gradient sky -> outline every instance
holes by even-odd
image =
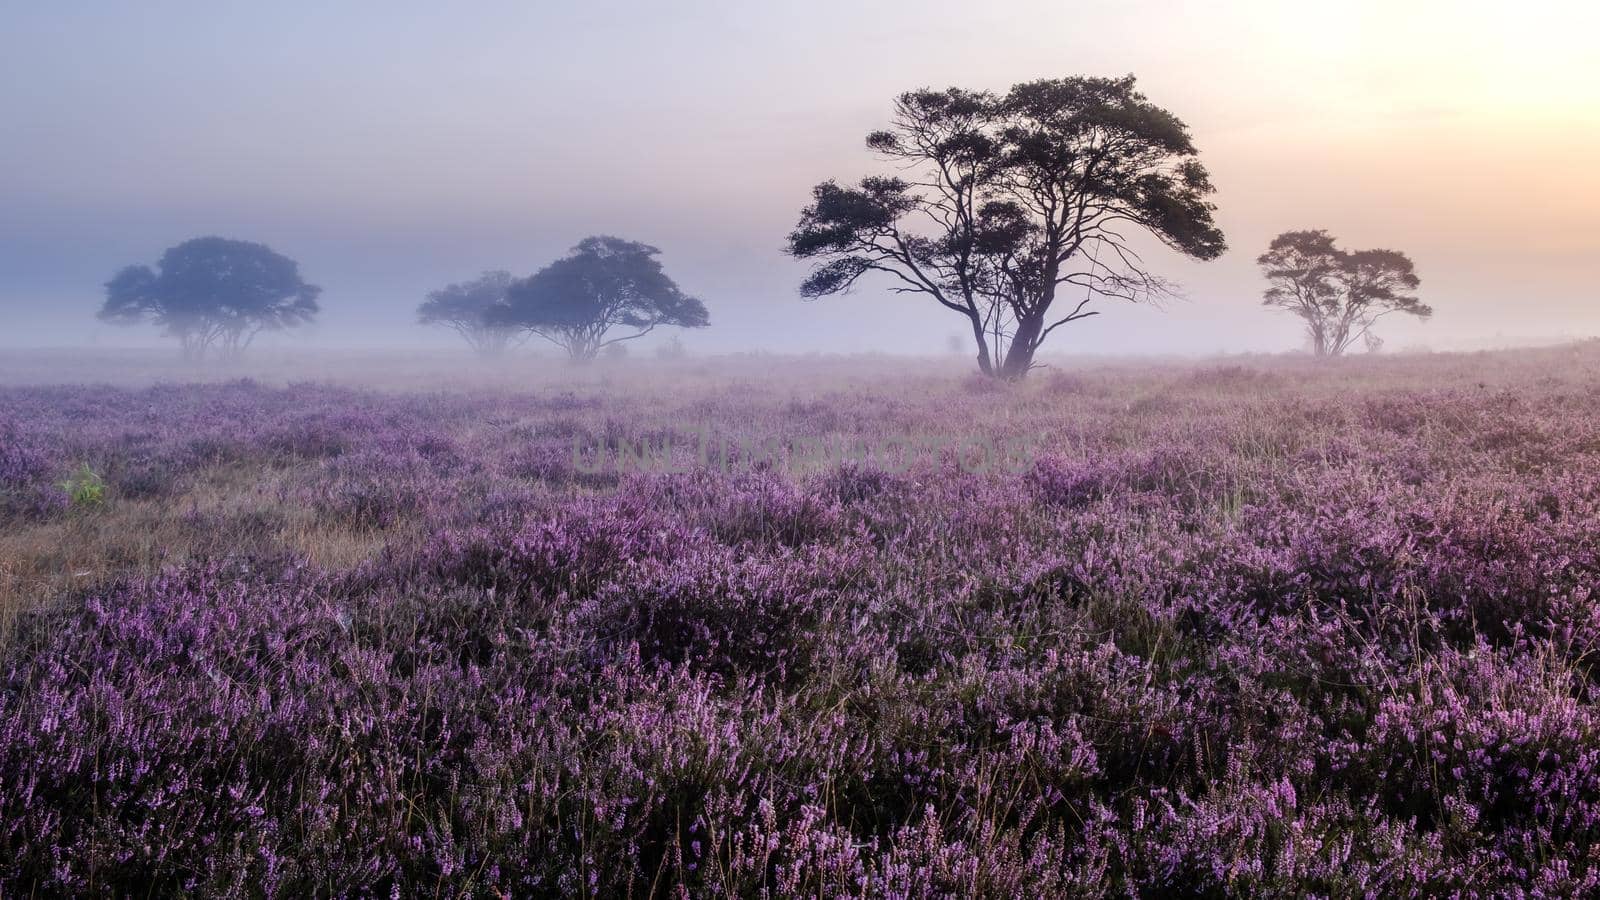
[[[886,120],[893,95],[919,86],[1003,89],[1022,79],[1134,72],[1146,94],[1187,121],[1218,186],[1219,219],[1233,250],[1205,265],[1158,255],[1155,269],[1183,283],[1188,299],[1155,311],[1105,304],[1107,314],[1056,334],[1057,351],[1160,353],[1293,349],[1300,339],[1294,319],[1262,309],[1254,256],[1281,229],[1327,227],[1348,247],[1393,247],[1414,257],[1434,320],[1388,326],[1389,346],[1464,347],[1600,334],[1600,55],[1592,50],[1600,19],[1593,3],[1364,2],[1322,3],[1007,2],[325,3],[152,2],[129,4],[0,2],[0,347],[153,344],[152,329],[122,329],[95,321],[102,283],[123,264],[153,263],[165,247],[203,233],[262,241],[299,261],[306,278],[323,286],[324,314],[307,339],[316,346],[443,343],[448,338],[412,324],[425,291],[493,267],[528,274],[589,233],[611,233],[659,245],[669,274],[708,303],[714,326],[685,336],[691,349],[938,352],[963,322],[928,302],[895,297],[871,285],[848,297],[802,302],[794,290],[806,268],[779,251],[813,184],[830,176],[849,181],[878,167],[861,138]]]

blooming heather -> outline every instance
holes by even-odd
[[[322,384],[0,388],[0,516],[13,532],[80,534],[100,517],[159,515],[170,545],[159,564],[115,563],[86,583],[33,597],[0,649],[0,894],[898,897],[1176,895],[1559,897],[1600,892],[1600,714],[1592,671],[1600,627],[1600,349],[1590,346],[1511,357],[1081,372],[996,391],[930,377],[705,380],[653,396],[586,381],[522,393],[384,393]],[[891,467],[856,461],[608,472],[605,453],[691,427],[746,442],[945,435],[1034,447],[1028,466],[975,471],[952,450]],[[91,512],[44,501],[63,474],[86,462],[107,481],[107,503]]]

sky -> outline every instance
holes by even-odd
[[[304,277],[323,287],[321,319],[309,332],[270,339],[322,347],[442,347],[451,336],[415,325],[415,307],[429,290],[494,267],[528,275],[588,234],[609,233],[659,246],[667,272],[709,307],[713,326],[683,336],[691,351],[939,353],[964,322],[927,300],[894,295],[876,281],[848,296],[802,301],[796,289],[807,268],[780,251],[814,183],[880,171],[862,138],[886,122],[894,95],[923,86],[998,90],[1039,77],[1135,74],[1148,97],[1186,121],[1218,188],[1215,200],[1230,252],[1206,264],[1157,253],[1152,267],[1183,285],[1184,298],[1153,309],[1105,302],[1102,315],[1058,332],[1051,345],[1058,353],[1199,354],[1293,350],[1301,341],[1295,319],[1263,308],[1255,257],[1280,230],[1326,227],[1348,248],[1398,248],[1414,258],[1433,320],[1386,325],[1388,347],[1450,349],[1600,336],[1600,55],[1592,51],[1600,10],[1581,2],[1066,2],[1062,0],[729,2],[161,2],[133,4],[0,0],[0,348],[155,346],[155,331],[97,322],[103,282],[124,264],[153,264],[167,246],[208,233],[262,242],[299,261]]]

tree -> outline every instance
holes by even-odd
[[[488,318],[493,325],[527,330],[563,348],[574,361],[590,361],[603,349],[647,334],[659,326],[702,327],[710,323],[703,301],[683,293],[661,268],[656,247],[612,237],[598,236],[585,239],[568,255],[509,287],[504,304],[493,309]],[[626,329],[629,333],[611,336],[616,329]]]
[[[688,358],[688,350],[679,335],[673,335],[668,341],[656,347],[655,354],[658,359],[674,361],[682,360]]]
[[[1257,260],[1270,286],[1264,295],[1264,305],[1293,312],[1304,320],[1312,350],[1318,356],[1340,356],[1358,340],[1365,340],[1370,350],[1382,343],[1371,330],[1378,319],[1397,312],[1427,319],[1434,311],[1411,293],[1421,284],[1411,260],[1402,252],[1390,250],[1345,251],[1337,247],[1335,240],[1325,229],[1282,232]]]
[[[429,293],[418,309],[420,323],[427,325],[443,325],[457,332],[479,356],[494,357],[503,353],[517,333],[516,327],[489,321],[491,311],[505,304],[507,292],[514,280],[512,275],[505,271],[487,271],[475,280],[452,284]]]
[[[154,270],[140,265],[125,267],[106,283],[106,299],[98,314],[101,319],[124,325],[148,320],[161,327],[165,334],[179,339],[185,359],[201,360],[213,346],[229,357],[240,355],[261,331],[290,328],[311,321],[319,310],[317,299],[322,289],[301,280],[296,263],[261,244],[214,237],[194,238],[165,251]]]
[[[868,147],[909,174],[907,178],[872,176],[849,188],[832,181],[818,185],[788,241],[789,254],[818,262],[800,289],[806,299],[847,292],[869,271],[893,277],[895,291],[921,294],[967,319],[983,373],[1018,380],[1034,367],[1034,356],[1055,328],[1099,313],[1089,305],[1101,297],[1137,302],[1168,294],[1171,287],[1150,272],[1130,240],[1143,233],[1184,256],[1212,260],[1226,249],[1223,236],[1213,221],[1212,186],[1183,122],[1137,93],[1133,76],[1114,79],[1080,77],[1019,83],[1003,96],[960,89],[912,91],[899,96],[890,128],[867,136]],[[1066,292],[1075,295],[1068,308],[1055,305]]]

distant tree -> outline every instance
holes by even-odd
[[[200,360],[215,346],[226,356],[238,356],[261,331],[290,328],[311,321],[319,310],[317,299],[322,289],[301,280],[296,263],[262,244],[204,236],[167,249],[153,270],[145,266],[128,266],[106,283],[106,299],[98,315],[101,319],[123,325],[149,320],[180,341],[185,359]]]
[[[703,327],[709,323],[707,312],[701,300],[683,293],[665,273],[656,258],[660,251],[649,245],[606,236],[585,238],[571,253],[509,287],[505,303],[490,312],[489,321],[496,326],[525,329],[563,348],[574,361],[590,361],[604,348],[643,336],[660,326]]]
[[[430,293],[418,309],[420,323],[427,325],[442,325],[456,331],[478,355],[486,357],[495,357],[503,353],[519,332],[515,327],[490,321],[490,311],[505,304],[507,291],[515,279],[507,271],[487,271],[475,280],[451,284]]]
[[[1006,379],[1021,379],[1034,365],[1034,356],[1051,331],[1098,312],[1087,307],[1101,296],[1136,302],[1169,293],[1169,285],[1150,273],[1130,241],[1141,233],[1192,259],[1212,260],[1225,250],[1224,237],[1213,221],[1212,186],[1184,123],[1137,92],[1133,76],[1114,79],[1078,77],[1020,83],[1003,96],[960,89],[912,91],[898,97],[891,128],[868,135],[867,145],[909,176],[864,178],[856,188],[828,181],[816,187],[786,247],[790,255],[819,262],[800,289],[807,299],[848,292],[866,272],[886,272],[898,292],[921,293],[968,320],[981,372]]]
[[[1319,356],[1339,356],[1358,341],[1365,341],[1370,351],[1382,345],[1372,328],[1378,319],[1397,312],[1427,319],[1434,311],[1411,293],[1421,284],[1411,260],[1402,252],[1390,250],[1345,251],[1337,247],[1335,240],[1325,229],[1282,232],[1257,261],[1270,285],[1264,296],[1264,305],[1289,311],[1303,319],[1313,352]]]
[[[680,337],[674,333],[667,341],[656,347],[655,354],[658,359],[667,360],[681,360],[687,358],[688,354],[687,348]]]

